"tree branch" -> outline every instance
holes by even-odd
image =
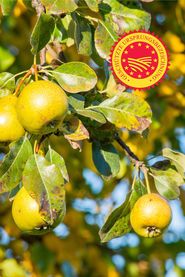
[[[137,165],[139,167],[141,167],[143,165],[143,161],[140,161],[139,159],[131,150],[119,136],[117,132],[115,134],[115,139],[124,150],[126,154],[129,158],[135,167]]]

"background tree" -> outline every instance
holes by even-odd
[[[185,8],[184,1],[156,1],[149,3],[137,1],[72,1],[54,1],[50,0],[32,1],[1,1],[0,72],[0,98],[15,92],[19,93],[38,73],[39,79],[50,80],[59,84],[67,93],[69,104],[69,112],[58,132],[49,136],[31,136],[24,137],[10,145],[1,144],[1,164],[0,171],[1,195],[0,215],[1,229],[0,264],[1,276],[112,276],[176,276],[183,276],[185,267],[184,240],[184,210],[185,196],[183,184],[184,170],[184,156],[172,151],[185,152],[184,148],[185,70]],[[41,236],[26,235],[17,228],[12,218],[11,202],[18,189],[22,171],[20,175],[15,162],[18,152],[23,149],[18,162],[22,165],[31,154],[36,140],[36,155],[44,156],[48,150],[61,154],[64,179],[70,180],[66,185],[66,200],[67,212],[63,222],[51,232]],[[148,91],[128,90],[116,83],[111,74],[108,62],[111,46],[118,37],[131,30],[149,29],[165,41],[170,51],[171,63],[167,78],[158,85]],[[156,239],[147,239],[139,237],[132,231],[127,221],[130,209],[120,218],[119,207],[115,216],[106,221],[106,217],[110,212],[124,203],[123,208],[133,202],[146,191],[144,177],[142,173],[130,192],[137,166],[145,173],[149,169],[149,179],[151,190],[160,193],[168,199],[177,199],[170,202],[174,216],[168,231],[162,236]],[[138,105],[143,105],[148,112],[140,117],[146,119],[146,123],[143,127],[138,123],[133,127],[130,116],[125,120],[121,117],[121,126],[114,118],[118,108],[117,99],[122,102],[135,100],[129,111],[136,119]],[[112,99],[113,114],[104,110],[109,109],[106,99]],[[39,199],[40,192],[36,185],[33,190]],[[53,220],[52,215],[46,214],[48,222]],[[7,167],[7,160],[16,167]],[[121,28],[121,24],[126,22],[128,27]],[[13,177],[13,181],[8,178],[10,172]],[[125,222],[124,229],[118,228]],[[103,101],[105,108],[100,107]],[[27,74],[25,82],[23,75]],[[119,238],[111,239],[117,236],[118,231]],[[2,180],[6,181],[2,187]],[[123,107],[122,114],[126,113]],[[100,238],[98,234],[101,227]],[[145,167],[140,161],[144,161]],[[68,176],[65,170],[66,165]],[[52,192],[49,197],[53,197]]]

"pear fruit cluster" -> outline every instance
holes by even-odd
[[[30,133],[39,135],[51,133],[57,129],[64,119],[68,110],[68,104],[67,97],[63,89],[56,84],[50,81],[39,80],[32,82],[25,86],[18,97],[14,94],[8,95],[0,99],[0,143],[4,143],[8,144],[17,140],[24,135],[25,131]],[[15,222],[19,229],[27,233],[36,235],[45,233],[54,228],[62,221],[64,213],[59,214],[52,225],[50,226],[43,220],[40,214],[40,209],[39,205],[35,199],[31,197],[24,187],[22,187],[15,196],[12,207],[12,215]]]
[[[52,132],[54,132],[65,117],[68,110],[68,106],[67,97],[64,91],[56,84],[50,81],[41,81],[43,80],[33,82],[24,87],[19,97],[17,97],[14,95],[8,95],[0,99],[0,142],[12,142],[17,140],[25,134],[25,130],[33,134],[46,134]]]

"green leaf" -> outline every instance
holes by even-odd
[[[66,43],[68,47],[69,47],[74,44],[74,31],[75,27],[74,24],[75,24],[70,14],[68,14],[63,18],[58,18],[55,24],[55,28],[53,33],[52,36],[51,41],[56,41],[60,43]]]
[[[69,62],[64,64],[63,64],[53,71],[52,73],[55,78],[62,87],[62,88],[71,93],[76,93],[84,91],[88,91],[93,88],[96,85],[97,81],[97,77],[93,69],[90,68],[87,64],[80,62]]]
[[[101,5],[102,5],[104,9],[105,5],[109,6],[110,8],[109,12],[105,11],[105,17],[108,22],[112,25],[116,34],[120,36],[127,32],[131,31],[140,30],[144,30],[148,31],[150,26],[151,20],[151,15],[147,12],[143,10],[137,9],[131,9],[123,5],[119,2],[116,0],[103,0],[103,4],[99,4],[101,9]]]
[[[95,31],[94,37],[95,41],[95,47],[98,53],[102,58],[107,60],[108,62],[110,59],[110,57],[111,49],[115,41],[117,41],[118,37],[115,33],[112,26],[106,21],[104,21],[100,20],[97,27]]]
[[[184,154],[179,152],[173,151],[169,148],[164,148],[162,151],[162,155],[167,158],[170,159],[170,160],[175,166],[177,170],[181,175],[184,179],[185,178],[184,173],[185,175],[185,156]]]
[[[57,41],[55,42],[65,43],[67,39],[67,30],[65,29],[61,19],[57,19],[55,23],[55,27],[53,33],[51,37],[51,41]]]
[[[0,71],[4,71],[8,69],[14,62],[15,61],[15,57],[6,49],[0,46],[0,58],[1,56],[0,63]]]
[[[89,22],[89,21],[84,18],[77,15],[78,14],[73,14],[73,18],[76,24],[75,29],[75,38],[78,51],[78,53],[83,55],[90,56],[92,52],[92,37],[91,28]]]
[[[142,195],[146,193],[146,188],[140,183],[135,183],[134,188],[133,190],[129,191],[123,204],[115,209],[111,212],[108,218],[100,230],[99,233],[101,240],[101,242],[107,242],[112,239],[118,237],[122,236],[129,232],[132,228],[130,224],[130,213],[135,203]]]
[[[58,15],[62,13],[70,13],[77,9],[78,7],[75,2],[75,0],[41,0],[41,3],[46,7],[47,11],[47,13],[49,13]]]
[[[151,18],[150,14],[142,10],[136,9],[131,9],[127,7],[122,5],[121,3],[116,0],[104,0],[99,6],[100,11],[103,13],[104,21],[100,20],[95,32],[95,43],[96,49],[99,55],[103,58],[109,61],[110,57],[110,51],[114,43],[114,42],[118,40],[118,36],[121,36],[130,31],[139,30],[139,29],[144,30],[142,29],[148,30],[150,26]]]
[[[45,46],[49,41],[54,30],[55,24],[53,17],[44,13],[41,13],[40,17],[39,17],[32,33],[30,41],[32,48],[31,50],[34,55],[36,55],[41,49],[45,47]]]
[[[0,88],[3,89],[1,88],[5,89],[11,93],[14,91],[15,87],[15,78],[13,77],[14,75],[8,72],[3,72],[1,73],[0,74]],[[1,96],[1,91],[0,93],[0,98]]]
[[[154,178],[154,183],[155,181],[156,188],[158,191],[164,198],[169,199],[173,199],[177,198],[180,194],[179,186],[183,185],[184,183],[184,181],[181,175],[173,169],[171,168],[170,168],[166,170],[159,170],[151,169],[150,175]]]
[[[82,122],[78,117],[72,116],[68,119],[68,120],[63,122],[61,127],[60,128],[60,129],[63,133],[65,138],[66,138],[69,140],[78,141],[86,139],[89,139],[89,133],[85,127]]]
[[[89,8],[90,9],[95,12],[98,12],[99,10],[98,5],[99,1],[97,0],[85,0],[85,1]]]
[[[20,182],[22,178],[22,173],[26,162],[32,153],[32,147],[27,137],[23,137],[18,140],[19,141],[13,142],[10,146],[10,152],[5,156],[3,161],[0,167],[0,193],[9,191],[16,187]]]
[[[79,114],[83,116],[88,117],[99,122],[103,124],[106,123],[106,120],[104,116],[99,112],[91,110],[86,110],[84,107],[85,98],[81,95],[77,94],[78,95],[70,95],[72,96],[68,97],[69,109],[72,111],[74,111]]]
[[[85,99],[84,96],[80,94],[75,94],[77,95],[73,94],[75,95],[71,95],[68,97],[69,109],[73,111],[73,110],[77,111],[79,110],[83,110],[84,108],[85,103]]]
[[[67,170],[65,163],[65,162],[62,156],[55,151],[49,146],[49,149],[45,157],[50,163],[54,164],[58,167],[61,172],[65,182],[64,182],[65,184],[69,182],[69,178]]]
[[[17,2],[17,0],[0,0],[0,4],[2,9],[2,12],[4,16],[7,16],[11,13],[15,6]]]
[[[78,114],[79,114],[83,116],[88,117],[103,124],[106,123],[106,119],[105,119],[104,115],[99,112],[91,110],[84,110],[86,109],[80,111],[79,109]]]
[[[117,95],[104,101],[98,106],[92,106],[87,108],[89,111],[89,109],[101,112],[107,119],[107,120],[116,125],[116,127],[120,128],[124,127],[130,130],[135,131],[141,133],[150,125],[152,113],[149,105],[145,100],[138,96],[130,93],[122,93],[121,95]]]
[[[55,220],[59,214],[65,214],[65,195],[64,180],[62,174],[60,170],[56,165],[49,162],[42,156],[38,154],[33,154],[28,160],[25,166],[23,174],[23,179],[22,183],[25,188],[28,192],[38,203],[41,208],[40,213],[43,218],[47,223],[52,225]]]
[[[96,141],[97,142],[93,142],[92,146],[93,160],[94,164],[101,175],[107,179],[109,179],[116,175],[119,172],[120,168],[120,159],[118,154],[116,150],[112,144],[101,144],[100,142]]]
[[[105,94],[106,93],[108,97],[112,97],[119,94],[122,94],[125,89],[125,86],[121,85],[122,84],[117,84],[116,80],[113,75],[114,74],[111,74],[108,81],[107,86],[105,90]]]

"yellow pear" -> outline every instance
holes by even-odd
[[[131,214],[130,218],[131,224],[135,232],[139,235],[145,237],[156,237],[162,234],[169,224],[170,224],[172,215],[171,209],[167,201],[157,194],[153,193],[149,193],[151,194],[146,194],[139,198],[136,202],[131,212]]]
[[[24,129],[18,120],[16,111],[15,107],[17,102],[17,97],[13,95],[8,95],[0,99],[0,142],[10,142],[18,140],[20,137],[24,135]]]
[[[59,125],[66,115],[68,108],[67,96],[61,87],[54,83],[50,81],[39,80],[28,84],[22,91],[18,99],[17,106],[16,106],[18,118],[24,128],[31,133],[36,134],[46,134],[55,131]]]
[[[50,231],[54,228],[59,224],[60,224],[63,218],[64,214],[65,213],[61,213],[56,219],[52,226],[50,226],[44,221],[39,213],[40,209],[39,205],[35,199],[31,197],[24,187],[21,187],[21,188],[16,195],[13,202],[12,209],[12,214],[14,221],[19,229],[26,233],[28,233],[34,235],[38,235],[46,233]]]

